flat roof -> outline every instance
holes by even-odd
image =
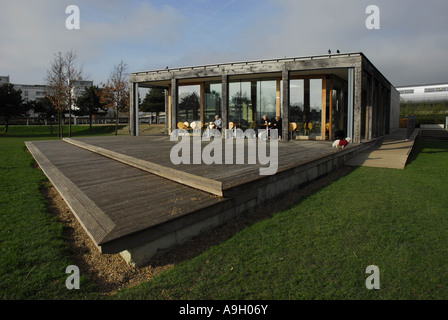
[[[448,86],[448,82],[444,82],[440,83],[436,83],[420,84],[412,85],[400,86],[396,86],[397,89],[410,88],[421,87],[444,86]]]
[[[267,63],[288,62],[303,61],[307,60],[330,59],[336,57],[342,57],[365,56],[360,52],[352,52],[350,53],[341,53],[320,55],[316,55],[296,57],[289,57],[270,59],[253,60],[243,61],[228,62],[224,63],[219,63],[200,65],[177,67],[171,68],[167,67],[164,69],[155,69],[153,70],[134,72],[130,74],[135,75],[153,73],[157,73],[198,69],[218,67],[259,64]]]

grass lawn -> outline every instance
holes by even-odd
[[[0,284],[0,299],[78,299],[93,298],[94,289],[87,279],[81,277],[81,290],[68,290],[64,284],[69,274],[65,273],[66,267],[71,265],[69,248],[66,242],[62,237],[63,225],[48,214],[46,207],[46,201],[39,189],[48,185],[48,181],[43,173],[35,167],[32,156],[27,151],[23,141],[32,140],[53,139],[57,132],[57,127],[52,137],[48,126],[10,126],[8,134],[3,132],[4,128],[0,126]],[[114,126],[95,126],[92,134],[110,134],[114,132]],[[88,126],[73,126],[72,131],[73,136],[86,135],[90,133]],[[64,126],[64,132],[67,137],[68,127]]]
[[[421,142],[417,144],[411,163],[403,170],[368,168],[359,168],[285,211],[276,213],[273,217],[248,227],[227,241],[161,275],[150,282],[119,292],[114,298],[129,299],[372,299],[448,299],[448,231],[448,199],[446,192],[448,177],[448,142]],[[370,290],[366,289],[366,268],[374,263],[380,269],[380,290]]]
[[[448,255],[448,198],[446,192],[448,177],[448,142],[418,141],[409,165],[403,170],[368,168],[359,168],[291,207],[245,229],[224,242],[158,276],[149,282],[119,292],[108,299],[429,299],[448,299],[448,265],[445,260]],[[25,133],[11,126],[9,134],[0,134],[0,299],[100,299],[89,279],[83,278],[80,290],[67,290],[65,286],[65,268],[71,264],[68,247],[62,236],[62,225],[47,213],[45,200],[39,190],[48,182],[42,172],[34,167],[32,157],[23,145],[26,140],[49,138],[43,128],[41,134],[34,130],[35,137],[28,137],[32,132]],[[366,290],[366,268],[374,263],[380,270],[380,290]],[[82,127],[74,127],[73,136],[87,134]]]

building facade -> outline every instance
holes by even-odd
[[[391,84],[361,52],[341,54],[239,62],[138,72],[132,73],[130,77],[131,89],[131,104],[130,113],[131,135],[138,135],[138,114],[139,88],[164,88],[166,93],[167,134],[171,133],[179,124],[199,121],[204,125],[213,120],[216,114],[222,118],[223,128],[259,129],[262,116],[266,115],[270,120],[277,116],[281,118],[282,128],[281,136],[283,140],[298,139],[332,140],[340,129],[356,143],[382,136],[398,128],[399,120],[399,93]]]
[[[22,94],[22,98],[24,102],[36,101],[37,100],[45,97],[48,91],[48,87],[45,85],[14,84],[13,84],[15,90],[21,90]],[[75,100],[76,99],[85,92],[85,88],[93,86],[93,80],[77,80],[72,83],[73,86],[71,90],[72,100],[72,110],[75,110],[76,107]],[[10,83],[10,76],[0,76],[0,84],[6,83]],[[34,118],[39,116],[32,109],[28,113],[28,118]]]
[[[10,83],[10,77],[8,76],[0,76],[0,85],[6,83]]]
[[[435,104],[448,102],[448,83],[438,83],[434,84],[419,85],[407,86],[400,86],[396,88],[400,93],[401,100],[404,102],[423,103]]]

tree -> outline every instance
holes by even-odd
[[[58,136],[62,138],[62,113],[66,108],[67,97],[68,89],[68,84],[66,80],[65,73],[65,63],[64,58],[61,52],[58,52],[55,56],[54,61],[50,64],[50,68],[47,72],[47,75],[45,79],[48,89],[47,93],[47,97],[52,103],[58,115]]]
[[[71,126],[72,112],[74,83],[78,80],[82,80],[82,76],[83,72],[82,67],[77,67],[76,65],[77,53],[72,50],[65,54],[65,74],[68,85],[67,89],[68,91],[67,96],[68,94],[69,124],[69,137],[71,137]]]
[[[191,92],[193,93],[189,94],[183,98],[179,104],[179,109],[181,110],[185,110],[186,116],[186,120],[189,121],[188,113],[190,109],[191,111],[192,109],[193,116],[192,120],[198,120],[199,118],[200,103],[200,99],[199,95],[195,92]]]
[[[40,98],[35,101],[32,102],[33,106],[34,112],[38,114],[41,118],[45,119],[46,123],[48,120],[50,124],[50,131],[52,136],[53,134],[53,119],[57,114],[57,112],[53,104],[49,98],[47,97],[43,97],[45,98]]]
[[[45,79],[48,88],[47,96],[53,104],[58,113],[58,129],[59,137],[62,137],[62,114],[68,107],[69,115],[69,136],[71,136],[71,120],[73,93],[74,81],[78,80],[82,80],[82,68],[76,66],[77,54],[72,50],[63,55],[61,52],[56,53],[53,61],[50,65],[50,69],[47,71],[47,75]]]
[[[129,77],[127,64],[122,61],[119,64],[115,65],[113,70],[106,84],[102,84],[102,90],[98,90],[97,93],[99,95],[101,103],[104,103],[107,108],[113,108],[115,111],[116,120],[115,135],[117,135],[118,129],[119,116],[119,112],[125,112],[129,111],[129,105],[130,89],[128,75]]]
[[[21,98],[22,91],[14,89],[14,85],[9,83],[5,83],[0,86],[0,116],[4,118],[5,123],[5,127],[4,132],[8,132],[9,122],[10,118],[23,115],[27,112],[24,107],[22,96]]]
[[[156,114],[156,123],[159,123],[159,113],[165,111],[165,90],[162,88],[152,88],[146,95],[142,103],[141,104],[141,111],[146,112],[155,112]]]
[[[91,87],[86,87],[84,93],[79,97],[75,101],[76,105],[78,109],[74,111],[76,115],[88,115],[89,117],[90,131],[92,128],[92,119],[94,115],[98,115],[105,114],[107,110],[106,104],[101,102],[98,94],[96,93],[102,91],[96,85]]]

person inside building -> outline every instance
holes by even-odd
[[[272,123],[268,120],[267,115],[263,115],[263,116],[260,122],[260,127],[261,129],[265,129],[269,128],[269,127],[271,124]]]
[[[215,128],[219,130],[221,133],[222,127],[222,119],[219,119],[221,118],[217,115],[216,114],[214,124]]]
[[[272,122],[272,124],[270,128],[275,130],[276,129],[278,130],[278,134],[279,138],[281,137],[282,133],[282,121],[280,117],[281,116],[276,116]]]

